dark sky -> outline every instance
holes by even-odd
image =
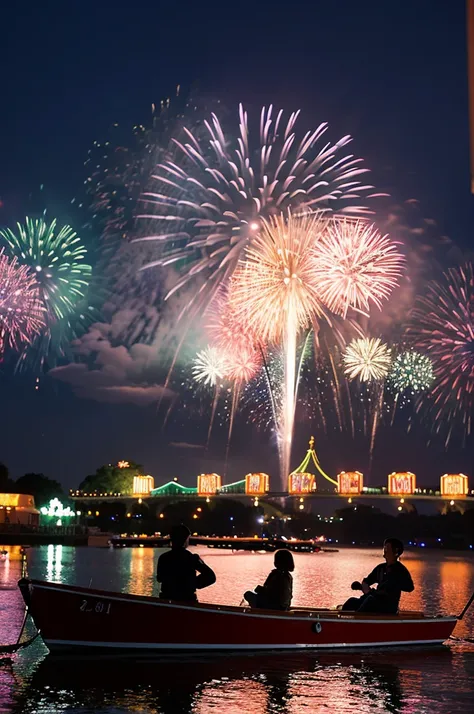
[[[0,52],[2,56],[0,146],[0,224],[23,216],[31,207],[30,194],[37,196],[39,185],[44,183],[48,210],[67,216],[70,202],[84,180],[83,163],[93,140],[104,134],[111,122],[134,123],[147,120],[150,104],[170,95],[178,83],[187,86],[197,82],[202,90],[223,99],[230,108],[242,101],[254,108],[268,102],[291,109],[301,108],[309,124],[329,120],[333,136],[349,133],[355,137],[355,152],[365,157],[380,188],[386,188],[398,200],[418,198],[424,215],[430,217],[464,250],[472,249],[473,201],[469,189],[465,6],[464,0],[362,0],[216,3],[200,2],[71,2],[9,3],[2,8]],[[106,404],[76,398],[66,385],[45,383],[36,394],[27,378],[13,377],[6,368],[1,375],[0,457],[17,477],[26,471],[42,471],[71,487],[102,463],[128,457],[143,463],[158,481],[175,475],[190,484],[198,466],[187,451],[165,449],[160,441],[156,412],[152,407]],[[376,481],[384,482],[388,470],[409,468],[433,483],[444,469],[473,468],[470,453],[457,449],[446,456],[439,443],[426,452],[422,443],[399,432],[395,446],[391,435],[378,448]],[[268,442],[255,435],[241,462],[233,460],[230,476],[240,478],[243,468],[270,469]],[[348,468],[328,445],[321,445],[328,469]],[[366,461],[365,455],[341,449],[346,459]],[[308,435],[297,433],[297,449],[303,449]],[[176,441],[192,441],[192,435],[185,434]],[[249,434],[239,435],[243,445]]]

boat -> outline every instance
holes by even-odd
[[[253,610],[248,607],[201,603],[180,603],[153,597],[114,592],[25,578],[18,583],[27,608],[46,645],[52,652],[99,650],[120,652],[199,651],[222,651],[243,652],[303,650],[327,650],[401,646],[440,645],[451,637],[457,621],[464,615],[474,598],[474,594],[460,616],[427,616],[420,612],[403,611],[396,615],[376,615],[317,608],[295,608],[289,611]]]

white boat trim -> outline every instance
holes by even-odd
[[[171,609],[188,610],[224,615],[241,616],[247,617],[252,616],[261,619],[278,619],[296,621],[300,621],[339,622],[355,624],[392,624],[398,626],[402,624],[424,624],[444,622],[456,622],[457,618],[453,616],[426,617],[421,619],[410,618],[406,619],[397,618],[385,619],[374,618],[370,619],[353,618],[348,612],[334,610],[334,616],[330,617],[319,614],[317,608],[304,617],[294,616],[290,610],[286,615],[273,614],[265,614],[245,607],[240,611],[226,609],[232,606],[198,603],[206,607],[202,608],[191,605],[180,604],[167,601],[156,602],[152,600],[148,600],[146,596],[133,596],[144,599],[138,600],[128,598],[127,594],[119,595],[97,594],[101,591],[94,591],[90,593],[90,597],[112,601],[126,602]],[[88,593],[84,590],[78,591],[69,587],[65,588],[41,584],[31,583],[33,588],[57,591],[86,597]]]
[[[389,646],[426,645],[442,644],[445,640],[439,638],[424,640],[404,640],[384,642],[338,643],[319,644],[315,643],[277,644],[206,644],[184,643],[164,643],[104,642],[44,639],[46,646],[54,648],[68,646],[81,647],[119,649],[174,650],[283,650],[310,649],[331,649],[368,648],[385,647]]]

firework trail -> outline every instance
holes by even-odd
[[[451,439],[456,423],[461,422],[465,437],[471,433],[474,408],[474,274],[473,265],[469,263],[461,267],[451,268],[443,274],[439,282],[435,281],[428,284],[425,295],[419,298],[412,313],[412,318],[409,330],[417,347],[428,355],[432,360],[435,378],[430,397],[432,401],[437,431],[447,422],[448,428],[446,443]],[[424,401],[419,402],[420,409]]]
[[[252,244],[246,251],[246,259],[235,272],[230,289],[230,299],[236,312],[255,334],[259,335],[263,342],[276,344],[283,341],[285,360],[285,383],[280,437],[281,445],[281,475],[284,480],[290,472],[291,445],[297,393],[297,371],[296,362],[298,334],[311,325],[312,321],[324,315],[318,292],[318,286],[310,259],[311,249],[325,221],[320,212],[312,214],[296,217],[290,214],[287,219],[281,215],[264,222],[261,231]]]
[[[26,266],[20,266],[15,257],[11,260],[5,255],[3,249],[0,252],[0,353],[3,353],[4,347],[8,345],[18,351],[23,343],[29,343],[40,331],[44,326],[44,309],[39,298],[39,290],[35,277]]]
[[[362,382],[370,382],[384,379],[387,375],[392,361],[391,352],[390,348],[379,338],[360,338],[352,341],[348,346],[343,357],[345,374],[351,379],[359,378]]]
[[[147,211],[137,216],[148,221],[153,233],[138,240],[157,241],[163,244],[164,254],[159,265],[181,264],[182,277],[170,294],[198,276],[204,277],[204,287],[195,293],[191,304],[207,303],[219,285],[226,282],[233,273],[247,246],[252,243],[261,226],[261,220],[299,206],[303,211],[319,208],[359,214],[367,213],[365,200],[381,195],[372,193],[373,187],[362,183],[360,179],[368,170],[362,167],[362,160],[342,151],[351,140],[347,135],[334,144],[321,141],[328,128],[325,123],[298,139],[295,126],[300,112],[293,112],[285,123],[282,109],[275,113],[272,106],[261,110],[258,142],[250,128],[247,113],[240,104],[238,138],[234,140],[227,136],[216,114],[204,122],[205,132],[203,138],[185,127],[181,139],[174,139],[175,156],[157,164],[153,175],[154,189],[143,196]]]
[[[362,220],[336,216],[328,221],[327,226],[314,246],[315,270],[318,278],[320,298],[331,311],[346,317],[349,307],[368,316],[372,305],[381,310],[383,302],[390,296],[401,275],[404,262],[403,256],[397,251],[397,245],[386,236],[382,236],[375,227]]]

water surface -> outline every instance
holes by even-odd
[[[148,714],[256,714],[314,712],[376,712],[450,714],[474,711],[474,645],[461,641],[443,648],[362,652],[241,655],[114,657],[52,657],[40,641],[10,660],[0,661],[0,713],[46,714],[60,712],[118,714],[129,712]],[[158,549],[102,549],[47,546],[29,550],[29,575],[59,582],[144,594],[158,594],[155,577]],[[407,552],[403,560],[412,573],[416,592],[403,596],[403,607],[435,613],[459,613],[474,589],[474,558],[469,554],[434,551]],[[381,560],[379,550],[341,549],[339,553],[295,554],[294,605],[330,606],[344,601],[350,595],[349,584],[365,576]],[[262,582],[272,567],[272,554],[240,553],[195,548],[217,573],[217,584],[199,594],[202,601],[239,605],[244,591]],[[19,548],[10,548],[10,558],[0,562],[0,642],[15,641],[22,619],[22,601],[15,586],[20,574]],[[474,637],[474,611],[455,630],[456,637]]]

